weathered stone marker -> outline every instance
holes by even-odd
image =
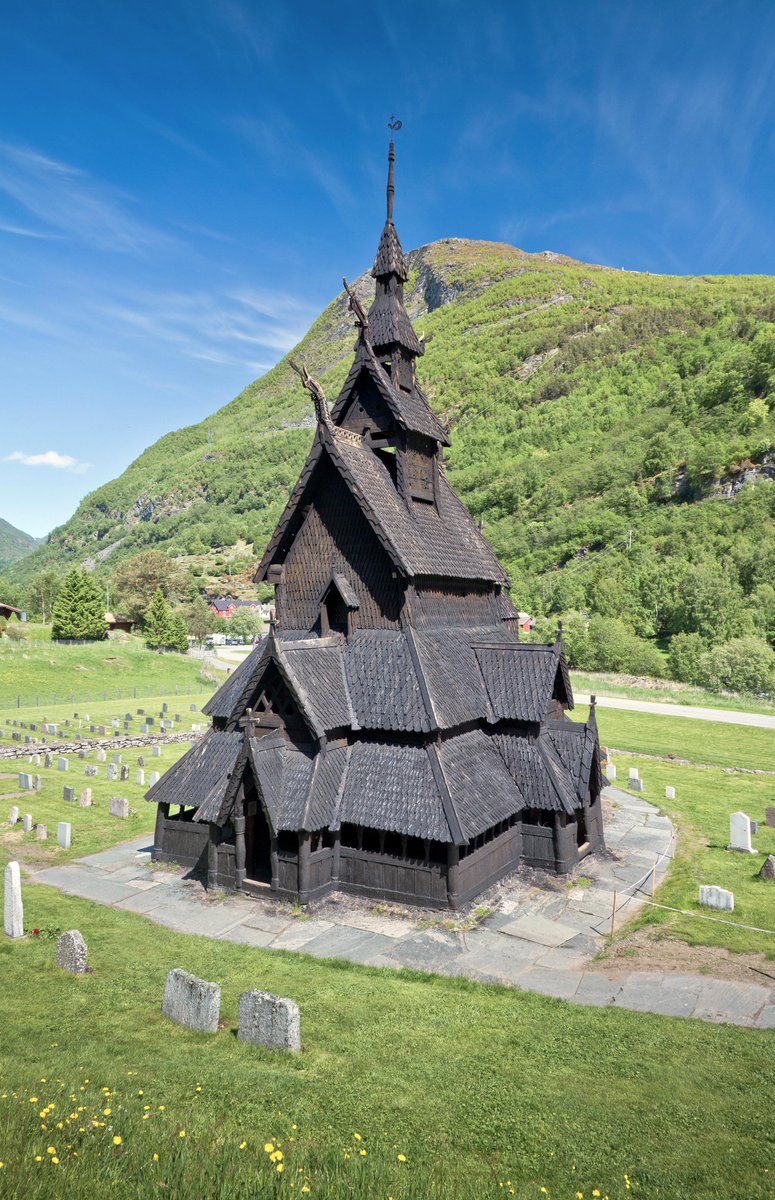
[[[107,756],[105,749],[98,749],[96,753],[96,761],[99,763],[105,763]]]
[[[112,761],[117,764],[121,764],[122,760],[122,756],[121,753],[113,753],[112,756]]]
[[[82,790],[80,797],[80,807],[86,807],[91,806],[92,802],[92,791],[90,787],[87,787]]]
[[[87,945],[79,930],[70,930],[60,935],[57,941],[57,964],[60,968],[75,974],[85,973],[87,968],[88,954]]]
[[[211,1033],[217,1032],[220,1014],[221,996],[221,989],[219,984],[202,980],[181,969],[173,969],[168,974],[165,987],[162,1009],[163,1014],[175,1023],[193,1030]]]
[[[118,778],[118,767],[113,762],[107,764],[107,779],[110,781],[116,781]]]
[[[668,799],[675,799],[676,793],[675,787],[666,786],[665,791],[665,797]]]
[[[98,776],[99,772],[98,768],[96,764],[87,764],[84,773],[86,777],[94,778]]]
[[[606,767],[605,772],[604,772],[607,778],[611,781],[615,781],[617,778],[617,768],[615,764],[611,763]]]
[[[644,785],[643,781],[639,778],[629,778],[629,787],[632,791],[640,793],[644,792]]]
[[[127,764],[123,764],[120,768],[120,780],[123,782],[128,782],[130,777],[130,769]]]
[[[32,773],[21,772],[19,775],[19,788],[22,790],[33,790],[34,784]]]
[[[75,802],[75,788],[73,787],[65,786],[63,789],[63,800],[67,802],[71,803]]]
[[[757,876],[761,879],[775,881],[775,855],[769,853]]]
[[[60,756],[57,760],[57,769],[61,771],[69,771],[69,761],[65,756]]]
[[[38,823],[35,828],[36,835],[36,839],[41,841],[43,840],[47,840],[48,836],[47,826],[44,824]]]
[[[32,814],[25,814],[23,818],[23,831],[26,833],[32,832],[33,824]]]
[[[152,748],[152,756],[156,758],[161,757],[161,747],[155,744]]]
[[[751,842],[751,820],[744,812],[735,812],[730,815],[730,842],[729,849],[750,853],[754,853]]]
[[[6,866],[4,880],[4,929],[6,936],[16,939],[24,936],[23,907],[19,863],[11,860]]]
[[[634,780],[639,780],[639,772],[638,768],[630,767],[628,775],[631,784]]]
[[[8,824],[13,826],[18,822],[19,816],[19,808],[16,806],[12,806],[9,813]]]
[[[728,911],[734,911],[734,895],[733,893],[715,885],[700,885],[699,892],[699,901],[701,905]]]
[[[136,784],[140,786],[144,786],[145,782],[145,773],[143,769],[138,769],[136,773]]]
[[[239,1040],[268,1048],[297,1052],[301,1051],[300,1018],[299,1007],[295,1001],[258,990],[253,990],[240,995],[238,1036]]]
[[[71,845],[72,831],[71,823],[65,822],[59,822],[57,828],[57,841],[59,846],[65,849],[69,849]]]
[[[128,819],[129,815],[129,801],[125,798],[115,796],[110,798],[109,805],[109,814],[120,819]]]
[[[159,781],[160,776],[159,772],[154,771],[150,773],[149,782],[150,787],[154,785]]]
[[[766,823],[768,827],[775,827],[775,806],[769,806],[766,811]]]

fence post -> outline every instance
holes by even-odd
[[[615,933],[618,902],[618,891],[614,891],[613,898],[613,905],[611,921],[610,939],[612,940]]]
[[[17,695],[17,709],[21,707],[20,700],[20,696]]]
[[[656,874],[657,864],[655,860],[652,870],[652,874],[651,895],[653,899],[655,893],[656,885]]]

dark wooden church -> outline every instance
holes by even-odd
[[[393,219],[394,149],[390,145],[386,221],[375,260],[376,296],[368,316],[351,293],[358,333],[352,369],[331,412],[317,383],[298,367],[314,398],[318,425],[309,457],[256,574],[276,587],[276,619],[269,633],[206,705],[212,728],[146,795],[158,805],[154,856],[205,873],[209,886],[287,897],[306,903],[334,889],[397,901],[456,908],[523,864],[565,873],[603,842],[600,750],[594,712],[585,726],[567,718],[574,702],[560,634],[553,645],[520,643],[507,575],[446,478],[443,454],[450,437],[418,386],[415,361],[424,353],[403,304],[407,267]]]

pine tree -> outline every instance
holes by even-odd
[[[145,641],[150,648],[161,649],[170,645],[171,612],[160,586],[156,591],[146,614],[145,621]]]
[[[63,581],[54,606],[52,620],[52,638],[56,640],[102,640],[106,635],[104,601],[101,587],[91,575],[76,567],[72,567]]]
[[[169,644],[170,648],[181,653],[187,653],[189,648],[188,633],[188,628],[186,620],[183,614],[179,612],[172,616],[170,623],[170,631]]]

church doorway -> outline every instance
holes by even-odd
[[[259,799],[252,773],[246,771],[245,784],[245,863],[247,880],[267,884],[271,884],[271,835],[263,807]]]

